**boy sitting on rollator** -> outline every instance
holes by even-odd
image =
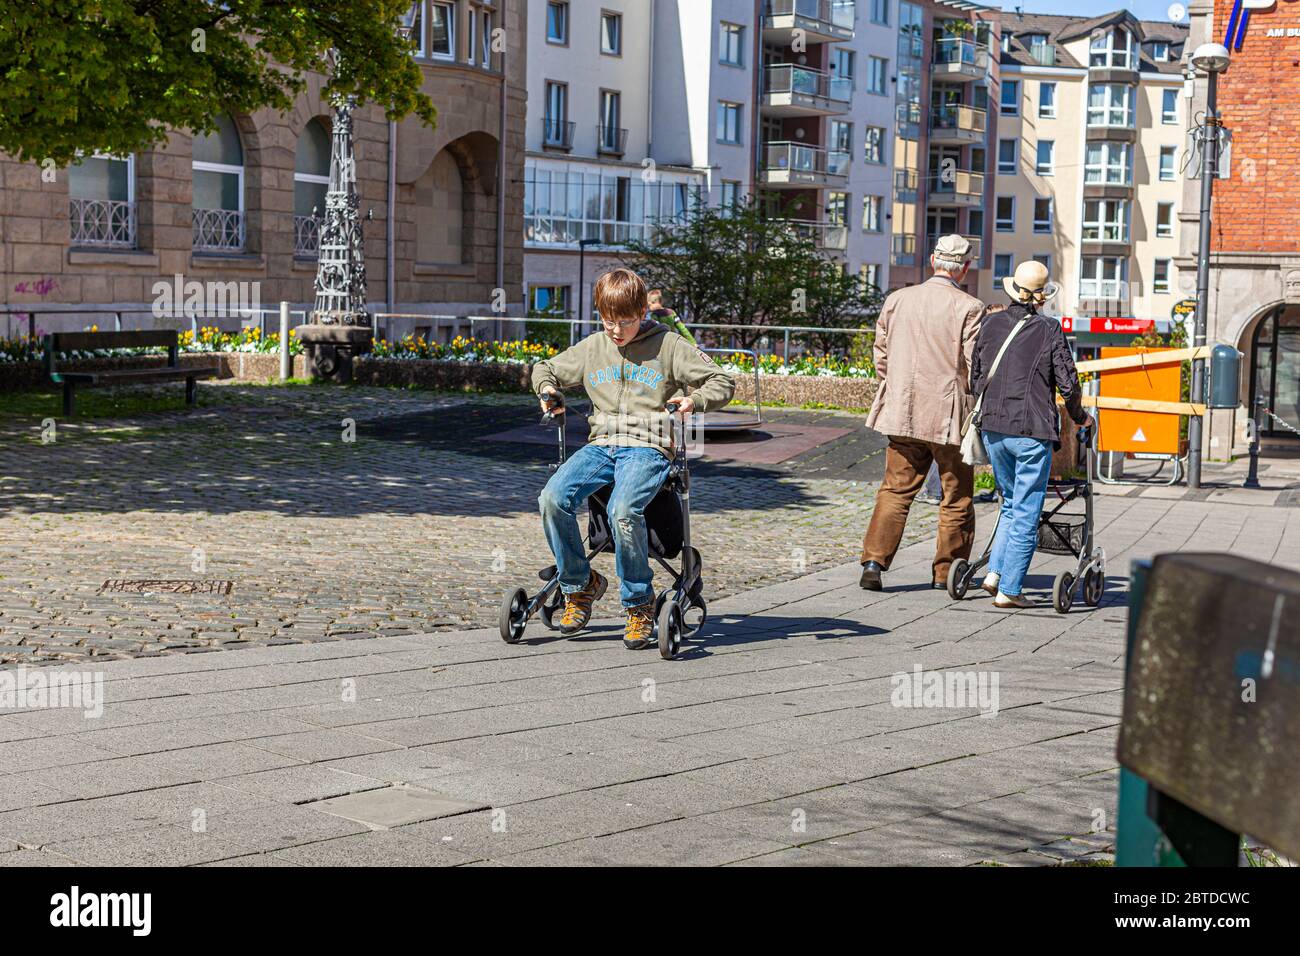
[[[730,377],[692,343],[647,316],[647,286],[634,271],[619,268],[602,275],[596,283],[593,303],[604,327],[558,355],[535,366],[531,382],[545,412],[563,412],[559,390],[582,384],[592,403],[589,443],[568,459],[552,476],[538,499],[546,538],[555,558],[565,605],[560,622],[561,634],[575,634],[589,622],[593,603],[605,593],[607,580],[589,566],[579,528],[576,512],[587,497],[612,481],[613,489],[607,506],[626,621],[624,643],[630,650],[649,646],[654,628],[654,588],[644,510],[666,481],[674,451],[667,401],[675,401],[681,428],[687,415],[727,406],[736,388]]]

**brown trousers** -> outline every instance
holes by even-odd
[[[974,486],[974,467],[963,463],[959,446],[891,436],[886,455],[885,475],[878,493],[871,521],[864,537],[861,562],[875,561],[888,570],[901,541],[911,504],[923,486],[932,460],[937,463],[942,487],[937,546],[933,566],[933,580],[946,582],[950,566],[957,559],[970,557],[974,541],[975,517],[973,500]]]

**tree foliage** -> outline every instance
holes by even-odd
[[[628,243],[623,256],[626,263],[642,275],[652,288],[663,288],[667,300],[690,322],[740,325],[734,336],[743,347],[750,348],[774,325],[815,326],[831,329],[862,326],[878,313],[879,293],[873,289],[861,289],[855,277],[845,276],[839,265],[820,253],[811,235],[792,226],[787,217],[770,215],[753,200],[725,208],[697,204],[686,216],[656,225],[648,240]],[[846,347],[849,336],[828,334],[812,336],[825,351]]]
[[[329,72],[324,57],[336,49],[340,62],[327,90],[381,106],[391,120],[413,112],[432,125],[437,111],[421,91],[422,73],[397,30],[411,0],[313,0],[309,3],[269,0],[30,0],[4,3],[0,18],[0,150],[22,160],[66,165],[80,153],[124,154],[147,149],[166,140],[168,128],[213,132],[220,113],[248,113],[266,106],[287,113],[310,72]]]

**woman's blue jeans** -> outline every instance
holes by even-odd
[[[591,569],[585,553],[576,514],[583,501],[606,484],[614,483],[607,509],[614,545],[616,571],[620,580],[620,594],[623,607],[639,606],[655,599],[644,511],[668,477],[671,461],[655,448],[610,446],[587,444],[568,459],[551,477],[538,499],[545,535],[556,561],[562,593],[571,594],[587,586]]]
[[[1036,438],[1008,435],[985,430],[982,435],[1002,501],[999,523],[988,566],[989,571],[1000,575],[999,591],[1009,596],[1019,596],[1037,544],[1037,532],[1050,473],[1052,454],[1052,443]]]

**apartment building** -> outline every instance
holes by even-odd
[[[898,14],[896,69],[891,79],[895,112],[890,288],[896,288],[922,281],[929,276],[929,255],[939,235],[958,233],[970,238],[976,255],[964,287],[974,295],[986,279],[993,184],[989,169],[990,147],[998,124],[995,92],[999,82],[999,59],[991,53],[998,41],[998,10],[964,0],[900,0]]]
[[[1172,22],[1142,21],[1122,10],[1093,18],[1009,13],[1002,16],[1000,113],[996,135],[991,268],[980,286],[980,294],[994,301],[1002,298],[1001,279],[1030,257],[1046,263],[1063,290],[1056,304],[1083,357],[1105,344],[1127,345],[1135,334],[1152,327],[1168,331],[1174,305],[1190,293],[1190,277],[1179,270],[1177,226],[1187,145],[1188,111],[1181,62],[1189,31]]]
[[[127,157],[93,156],[45,181],[38,166],[0,158],[0,275],[6,304],[89,305],[123,309],[132,328],[151,322],[154,284],[181,275],[187,280],[259,283],[263,308],[287,299],[297,308],[311,308],[317,256],[317,212],[323,213],[332,110],[322,93],[324,77],[314,75],[288,115],[266,110],[221,118],[218,131],[205,137],[174,130],[163,147]],[[353,115],[360,210],[374,215],[365,225],[370,305],[375,310],[456,314],[482,313],[494,303],[494,289],[504,288],[510,312],[521,314],[523,265],[522,184],[526,49],[492,44],[495,30],[523,37],[526,23],[524,0],[418,0],[412,24],[425,91],[439,108],[437,128],[429,129],[413,117],[393,126],[376,107],[359,108]],[[84,327],[85,316],[41,314],[38,325],[47,330]],[[0,335],[25,331],[25,320],[0,321]],[[401,335],[411,323],[393,322],[388,333]]]

